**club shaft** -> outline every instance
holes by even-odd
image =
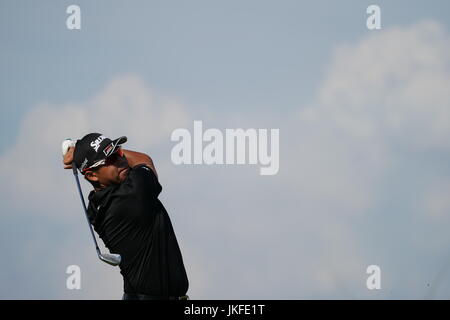
[[[75,168],[75,164],[72,164],[73,168],[73,172],[76,180],[77,186],[82,204],[87,222],[96,248],[97,254],[99,256],[101,255],[99,247],[96,239],[90,222],[89,219],[83,195],[81,188],[79,179],[76,167]]]

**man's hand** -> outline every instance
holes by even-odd
[[[75,148],[76,140],[67,139],[62,142],[62,147],[63,159],[64,169],[70,169],[72,168],[73,156]]]

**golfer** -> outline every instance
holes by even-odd
[[[188,280],[179,246],[168,214],[158,197],[162,189],[152,159],[146,154],[122,149],[121,145],[128,140],[125,136],[112,140],[99,133],[91,133],[78,140],[69,142],[63,150],[64,169],[70,169],[74,165],[94,188],[89,194],[88,217],[95,230],[110,252],[121,255],[120,269],[124,282],[123,300],[158,300],[162,299],[177,300],[187,299]]]

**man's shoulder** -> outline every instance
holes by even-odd
[[[135,188],[148,190],[150,189],[157,194],[161,193],[162,188],[158,180],[158,178],[154,172],[151,167],[146,164],[138,164],[132,168],[129,174],[128,179],[124,181],[124,187],[126,188],[129,184],[134,190]]]
[[[137,170],[141,169],[146,170],[151,170],[150,166],[148,164],[142,163],[140,164],[138,164],[132,167],[132,170]]]
[[[133,173],[137,175],[141,175],[139,174],[146,175],[151,175],[152,177],[156,177],[156,176],[152,168],[148,165],[143,163],[144,164],[139,164],[131,168],[131,172],[130,172],[133,176]]]

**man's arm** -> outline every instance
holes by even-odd
[[[152,169],[158,179],[158,175],[155,168],[154,164],[150,156],[146,155],[146,154],[129,150],[122,149],[127,159],[128,163],[130,167],[135,167],[135,166],[140,164],[144,164],[148,166]]]

